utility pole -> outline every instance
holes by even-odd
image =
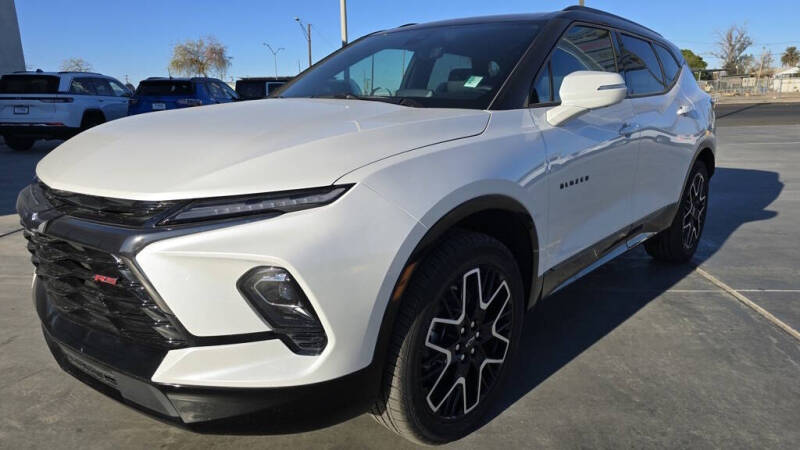
[[[281,47],[276,50],[273,49],[267,42],[261,44],[265,45],[273,55],[274,59],[275,74],[276,78],[278,76],[277,63],[277,55],[280,51],[285,50],[285,49]]]
[[[310,68],[312,64],[312,44],[311,25],[310,23],[305,26],[299,17],[295,17],[295,20],[299,25],[303,34],[307,41],[308,47],[308,62]]]
[[[346,0],[340,0],[340,15],[341,33],[342,47],[347,45],[348,38],[347,33],[347,17]]]
[[[585,6],[585,4],[584,0],[579,0],[579,6]]]

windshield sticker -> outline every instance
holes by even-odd
[[[477,87],[480,82],[481,82],[483,78],[482,76],[478,76],[472,75],[465,81],[464,86],[464,87],[473,88]]]

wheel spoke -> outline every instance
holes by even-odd
[[[429,406],[434,413],[445,418],[454,418],[467,414],[477,407],[494,384],[507,354],[513,318],[511,303],[511,293],[508,283],[497,270],[482,266],[464,273],[458,283],[441,298],[437,310],[430,322],[425,342],[426,351],[422,357],[420,380]]]

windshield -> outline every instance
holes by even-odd
[[[194,90],[193,83],[189,81],[179,80],[159,80],[157,81],[142,81],[137,88],[135,95],[144,96],[186,96],[194,94]]]
[[[280,97],[365,98],[371,100],[390,101],[410,106],[429,107],[486,109],[489,104],[539,30],[539,24],[530,22],[497,22],[491,23],[456,25],[403,29],[377,33],[355,42],[320,63],[278,93]]]

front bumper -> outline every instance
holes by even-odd
[[[175,424],[208,429],[216,425],[228,428],[233,418],[238,426],[247,425],[241,416],[250,416],[253,424],[264,424],[263,419],[282,420],[292,417],[305,417],[309,414],[326,415],[341,415],[363,411],[378,390],[379,373],[371,367],[337,379],[321,383],[296,387],[240,389],[182,386],[153,383],[150,379],[163,358],[165,352],[127,342],[115,337],[85,329],[61,317],[48,302],[47,295],[40,283],[34,282],[34,302],[42,323],[44,336],[49,348],[62,369],[96,390],[129,406],[155,417]]]

